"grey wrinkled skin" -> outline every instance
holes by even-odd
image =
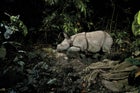
[[[57,51],[65,51],[76,52],[81,51],[85,52],[86,51],[94,53],[98,52],[102,49],[103,52],[110,53],[111,47],[113,43],[113,39],[112,38],[107,32],[103,31],[95,31],[91,32],[84,32],[73,35],[69,38],[65,38],[61,43],[57,45]]]

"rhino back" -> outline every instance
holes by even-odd
[[[87,49],[87,44],[85,34],[85,32],[81,32],[83,33],[79,33],[75,35],[71,36],[71,40],[73,41],[73,46],[75,47],[79,47],[81,51],[85,51],[86,47]]]
[[[93,32],[88,32],[86,35],[86,36],[88,43],[88,49],[87,50],[91,52],[96,52],[100,51],[104,41],[105,35],[103,31],[95,31]]]

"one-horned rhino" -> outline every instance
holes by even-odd
[[[111,47],[113,43],[113,39],[112,38],[107,32],[103,31],[94,31],[90,32],[84,32],[73,35],[70,37],[68,37],[65,33],[64,35],[65,39],[59,44],[57,46],[57,51],[61,51],[74,52],[82,51],[83,52],[90,52],[94,53],[99,52],[102,48],[103,53],[104,52],[110,53]]]

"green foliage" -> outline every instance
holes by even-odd
[[[9,37],[10,39],[11,35],[15,34],[16,32],[20,32],[25,36],[27,35],[28,31],[26,25],[24,25],[24,24],[19,18],[20,16],[19,15],[15,16],[12,16],[6,13],[5,13],[8,17],[9,15],[10,21],[11,22],[7,21],[3,21],[0,23],[0,27],[2,28],[6,28],[3,30],[1,30],[0,41],[0,59],[9,59],[6,57],[10,55],[18,54],[19,50],[18,52],[18,47],[21,47],[21,44],[13,40],[14,41],[10,41]],[[12,51],[14,51],[13,54],[9,54],[8,52],[9,52],[10,49],[10,53]],[[9,40],[7,41],[8,38]],[[4,35],[4,39],[3,37]]]
[[[45,11],[46,17],[43,21],[43,25],[44,24],[41,30],[50,31],[63,31],[69,34],[74,34],[83,30],[83,28],[82,24],[85,23],[86,23],[87,26],[90,27],[89,24],[91,24],[91,22],[87,22],[86,20],[87,14],[87,2],[89,2],[89,0],[71,0],[73,1],[67,0],[45,0],[46,4],[47,7]]]
[[[11,26],[12,24],[11,29],[14,31],[22,31],[22,33],[25,37],[27,35],[28,31],[26,25],[23,23],[24,22],[19,19],[20,16],[18,15],[16,16],[10,16]]]
[[[123,31],[118,31],[114,33],[112,33],[112,35],[114,38],[114,43],[116,44],[121,48],[122,48],[124,43],[125,43],[125,39],[126,39],[127,32]]]
[[[132,48],[136,50],[134,51],[138,51],[139,50],[140,42],[140,37],[139,39],[140,33],[140,11],[139,11],[135,14],[134,19],[132,23],[132,31],[135,37],[136,36],[138,37],[136,38],[135,39],[132,44]]]
[[[1,23],[1,27],[4,27],[6,30],[4,34],[5,39],[9,39],[12,34],[17,32],[21,32],[24,36],[26,36],[28,32],[28,30],[26,26],[23,22],[24,21],[21,21],[19,17],[21,17],[19,15],[15,16],[12,16],[6,13],[4,14],[10,17],[10,22],[4,21]]]
[[[86,12],[87,8],[86,10],[87,7],[86,4],[84,4],[83,0],[75,0],[75,5],[84,15],[85,17],[86,15],[87,10]],[[86,1],[89,2],[88,0]]]
[[[140,10],[138,13],[137,20],[137,21],[140,26]]]
[[[140,44],[140,38],[137,38],[136,40],[132,42],[132,46],[134,50],[134,48],[139,48]]]
[[[74,20],[70,20],[73,19],[68,15],[64,14],[63,17],[64,15],[64,22],[62,26],[63,31],[67,32],[65,33],[73,34],[77,33],[79,29],[78,28],[75,24]]]
[[[130,57],[128,58],[126,58],[125,61],[128,62],[129,62],[134,65],[139,66],[140,64],[140,60]]]
[[[140,34],[140,11],[139,11],[135,14],[134,19],[134,21],[132,23],[132,31],[135,36],[139,36]]]

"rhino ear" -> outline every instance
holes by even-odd
[[[64,31],[63,34],[65,38],[66,39],[70,39],[70,35],[69,37]]]

